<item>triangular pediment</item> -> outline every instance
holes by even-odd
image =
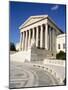
[[[18,28],[20,29],[27,26],[36,22],[48,16],[49,15],[39,15],[35,16],[31,16]]]

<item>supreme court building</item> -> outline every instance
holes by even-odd
[[[48,58],[48,55],[53,56],[55,56],[56,52],[56,39],[57,35],[62,34],[63,33],[52,19],[47,15],[38,15],[36,16],[31,16],[19,27],[20,31],[20,50],[23,51],[28,51],[30,49],[34,50],[35,52],[32,51],[33,54],[31,55],[35,55],[36,53],[36,56],[40,56],[45,58],[46,55]],[[33,43],[35,45],[34,48],[35,49],[32,49]]]

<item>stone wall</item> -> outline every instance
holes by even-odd
[[[42,61],[46,58],[51,58],[52,56],[52,52],[47,50],[38,48],[34,46],[32,47],[31,48],[31,61]],[[54,57],[55,57],[55,56],[54,55]]]
[[[57,60],[52,60],[44,59],[43,64],[53,65],[60,66],[65,66],[65,60],[59,60],[55,59]]]

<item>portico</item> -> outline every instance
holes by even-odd
[[[49,49],[50,51],[53,47],[51,46],[53,46],[51,42],[53,40],[54,34],[55,31],[50,29],[52,28],[47,25],[49,24],[44,24],[42,25],[40,27],[40,25],[36,27],[32,28],[28,30],[26,30],[22,32],[21,33],[21,41],[23,41],[23,44],[22,42],[20,43],[24,45],[20,45],[22,46],[21,49],[22,50],[26,50],[31,47],[31,40],[35,40],[36,44],[36,47],[48,49],[47,50]],[[36,31],[36,36],[35,34]]]
[[[20,50],[25,51],[23,50],[28,50],[30,47],[31,49],[32,41],[36,42],[35,43],[37,48],[51,51],[56,51],[56,36],[61,33],[60,29],[56,26],[54,22],[47,16],[49,15],[40,15],[38,16],[32,16],[27,19],[25,23],[21,25],[19,29],[20,29],[20,35],[21,33],[20,37],[21,41],[20,39]]]

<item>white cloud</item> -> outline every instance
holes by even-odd
[[[50,9],[53,10],[57,10],[59,7],[59,5],[55,5]]]

